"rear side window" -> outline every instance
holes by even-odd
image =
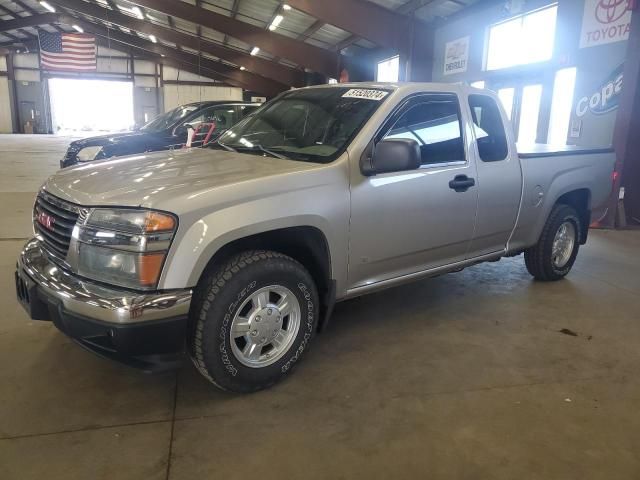
[[[417,141],[420,146],[422,165],[449,163],[465,161],[465,154],[458,103],[456,98],[441,98],[426,100],[409,107],[391,128],[384,138],[396,138],[411,139]]]
[[[469,104],[474,124],[477,143],[480,159],[485,162],[492,162],[505,160],[508,155],[508,146],[505,129],[501,117],[499,108],[493,98],[485,95],[469,95]]]

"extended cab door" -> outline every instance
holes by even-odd
[[[448,93],[414,95],[402,102],[400,106],[389,118],[374,139],[376,143],[387,137],[415,139],[420,145],[422,161],[421,167],[415,170],[377,174],[369,177],[358,174],[352,181],[352,208],[350,238],[349,281],[350,289],[366,286],[405,275],[464,260],[473,235],[478,195],[476,186],[455,189],[452,181],[463,179],[476,179],[474,160],[467,153],[466,143],[468,137],[462,112],[457,95]]]
[[[476,230],[469,252],[469,257],[476,257],[504,250],[515,226],[520,206],[522,187],[522,173],[519,159],[516,151],[510,124],[494,97],[486,94],[473,93],[468,96],[468,106],[473,124],[475,140],[472,145],[473,152],[477,157],[476,165],[478,178],[478,209]]]

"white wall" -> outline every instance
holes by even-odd
[[[12,133],[12,126],[10,106],[11,104],[9,94],[9,85],[7,77],[0,77],[0,133]]]
[[[167,111],[177,106],[188,103],[207,100],[219,100],[242,101],[243,97],[241,88],[221,86],[176,85],[169,84],[164,86],[163,90],[164,94],[164,109]]]

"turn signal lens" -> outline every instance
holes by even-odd
[[[139,265],[138,274],[140,285],[144,287],[151,287],[156,285],[159,279],[165,255],[164,253],[157,254],[141,255],[139,258]]]
[[[146,216],[144,228],[145,233],[149,232],[170,231],[175,228],[175,220],[172,216],[164,214],[157,212],[148,212]]]

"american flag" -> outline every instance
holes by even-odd
[[[95,36],[77,33],[51,33],[39,32],[40,55],[42,68],[49,70],[80,71],[91,71],[96,70],[96,47]]]

